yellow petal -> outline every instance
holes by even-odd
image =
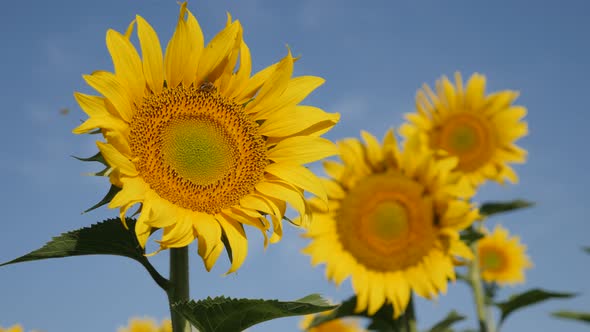
[[[133,178],[123,178],[122,180],[123,186],[119,192],[114,196],[108,206],[109,208],[113,208],[120,207],[129,203],[139,202],[145,200],[146,184],[141,178],[135,177]]]
[[[134,165],[127,157],[123,155],[116,149],[111,145],[106,143],[100,142],[96,142],[97,145],[102,155],[109,165],[114,168],[118,169],[121,173],[130,177],[134,177],[139,174]]]
[[[230,248],[227,248],[228,251],[231,250],[232,256],[232,261],[231,266],[227,273],[228,274],[236,271],[243,263],[247,255],[248,249],[248,244],[246,235],[242,224],[238,223],[231,219],[227,219],[218,214],[217,218],[223,230],[223,232],[229,244]]]
[[[345,171],[345,166],[340,163],[336,161],[331,160],[327,160],[323,162],[323,166],[325,171],[327,175],[336,180],[339,180],[343,175]]]
[[[310,210],[309,210],[301,192],[289,184],[279,181],[265,181],[259,183],[255,186],[256,190],[265,195],[287,202],[304,218],[303,222],[306,223],[308,222]]]
[[[199,64],[196,80],[195,83],[200,84],[205,80],[212,81],[216,80],[211,75],[226,59],[234,48],[236,42],[241,42],[238,39],[238,35],[241,29],[241,24],[237,21],[235,21],[220,32],[211,40],[203,51]]]
[[[147,84],[154,94],[160,94],[163,88],[164,74],[162,48],[158,36],[150,24],[140,16],[136,16],[138,28],[138,34],[143,60],[143,70]]]
[[[204,36],[198,22],[192,13],[187,8],[187,18],[186,23],[187,31],[187,40],[191,49],[191,51],[187,61],[183,83],[188,86],[195,81],[199,67],[199,61],[202,55],[204,47]]]
[[[273,137],[285,137],[297,134],[307,129],[317,128],[317,130],[322,129],[328,125],[334,126],[340,119],[340,114],[336,113],[327,113],[317,107],[302,105],[287,107],[280,109],[273,113],[269,113],[265,120],[261,125],[259,131],[261,135]]]
[[[252,115],[257,119],[262,119],[266,117],[272,109],[271,107],[273,103],[276,103],[276,99],[284,92],[288,85],[293,72],[293,64],[294,62],[290,50],[289,50],[288,55],[281,60],[275,70],[261,88],[255,97],[256,98],[245,107],[245,112],[250,113],[259,113]]]
[[[279,99],[262,112],[257,115],[257,119],[261,119],[266,114],[271,114],[283,108],[296,105],[302,101],[314,90],[325,82],[325,80],[319,77],[311,76],[301,76],[289,80],[286,88],[278,98]]]
[[[135,225],[135,233],[137,237],[138,241],[142,248],[144,248],[151,233],[151,227],[138,220]]]
[[[120,117],[127,122],[130,122],[133,115],[132,107],[129,94],[124,87],[112,73],[102,71],[98,71],[90,75],[84,75],[83,77],[89,85],[108,99],[113,106]]]
[[[302,166],[296,164],[284,163],[276,163],[268,165],[265,169],[265,171],[276,176],[281,179],[315,195],[327,203],[327,194],[320,181],[313,172]]]
[[[175,31],[167,46],[164,59],[165,71],[165,77],[168,87],[173,88],[177,87],[180,84],[184,77],[185,72],[190,57],[191,49],[188,38],[188,28],[184,18],[186,11],[186,1],[181,6],[179,17]]]
[[[366,131],[362,130],[361,135],[365,142],[366,143],[365,148],[366,154],[369,161],[374,168],[380,168],[383,160],[383,155],[381,146],[378,141],[373,135]]]
[[[73,95],[82,109],[89,117],[93,117],[109,115],[108,111],[105,104],[103,97],[84,94],[77,92]]]
[[[254,96],[258,92],[261,87],[269,78],[276,70],[280,62],[274,64],[265,68],[257,73],[249,79],[241,89],[236,91],[236,99],[241,101],[248,100]],[[248,58],[250,54],[248,51]]]
[[[195,211],[191,213],[191,221],[194,229],[198,236],[198,253],[205,261],[205,257],[209,256],[216,245],[220,244],[221,240],[221,228],[215,217],[209,214]]]
[[[384,277],[382,272],[371,272],[370,275],[371,282],[369,286],[369,297],[367,311],[368,315],[374,315],[381,307],[385,301],[385,282]]]
[[[278,163],[283,162],[288,162],[300,164],[303,164],[316,161],[336,154],[337,150],[334,144],[330,141],[324,138],[319,137],[299,136],[288,138],[278,143],[274,148],[269,151],[268,156],[269,159]]]
[[[107,46],[112,58],[116,75],[118,80],[125,83],[131,93],[133,100],[139,103],[142,101],[145,85],[145,79],[143,73],[141,60],[135,48],[128,39],[115,30],[110,29],[107,31],[106,42]]]
[[[484,96],[485,92],[486,80],[484,76],[475,72],[471,77],[467,83],[465,99],[466,107],[472,110],[479,110],[482,105],[485,101]]]
[[[180,208],[176,208],[175,217],[176,222],[170,226],[164,228],[162,238],[159,242],[162,248],[178,248],[186,246],[194,240],[195,236],[192,228],[193,226],[189,216],[190,212]]]
[[[230,99],[237,99],[236,102],[241,103],[246,102],[237,96],[244,87],[246,83],[250,77],[251,71],[251,57],[249,49],[246,43],[242,40],[240,44],[240,66],[227,90],[227,93]]]

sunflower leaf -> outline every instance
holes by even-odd
[[[432,332],[445,332],[450,331],[450,327],[455,323],[464,320],[466,317],[460,314],[453,310],[444,318],[444,319],[434,325],[429,331]]]
[[[469,245],[485,236],[485,234],[475,229],[475,228],[471,226],[462,232],[461,231],[460,237],[462,241]]]
[[[541,289],[532,289],[522,293],[512,295],[507,301],[494,303],[501,311],[500,324],[513,312],[522,308],[548,300],[554,298],[568,298],[576,296],[578,294],[570,293],[552,292]]]
[[[590,312],[584,312],[564,311],[556,311],[558,312],[553,312],[551,315],[558,318],[562,318],[566,319],[575,320],[587,323],[590,323]]]
[[[157,283],[162,287],[167,287],[168,281],[157,272],[150,263],[144,254],[144,250],[138,242],[134,231],[136,220],[129,218],[125,219],[129,229],[125,228],[120,219],[108,219],[84,228],[64,233],[55,237],[42,247],[27,254],[7,262],[0,264],[2,266],[29,261],[87,255],[116,255],[130,258],[137,261],[145,267]]]
[[[490,216],[496,214],[508,212],[533,206],[535,202],[532,202],[520,199],[517,199],[512,201],[496,202],[487,202],[483,203],[479,210],[481,215],[486,216]]]
[[[328,304],[328,302],[316,294],[312,294],[301,299],[287,302],[283,302],[276,300],[250,299],[235,299],[224,297],[224,296],[196,301],[186,301],[177,303],[173,305],[173,309],[180,314],[201,332],[241,331],[256,324],[273,319],[285,317],[312,314],[332,309],[337,306]]]
[[[116,186],[112,185],[111,186],[109,190],[102,200],[97,203],[91,207],[81,213],[83,214],[87,213],[109,203],[113,198],[113,197],[122,189]]]

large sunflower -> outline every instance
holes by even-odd
[[[343,140],[339,144],[340,156],[343,162],[327,161],[323,164],[330,179],[323,179],[329,200],[327,208],[316,197],[309,200],[313,210],[313,220],[305,236],[313,240],[303,251],[311,256],[312,264],[326,263],[326,277],[339,284],[350,275],[357,298],[357,311],[367,310],[371,316],[385,303],[392,303],[396,317],[403,313],[409,301],[411,290],[423,297],[430,298],[446,290],[448,279],[455,279],[453,263],[455,256],[471,258],[471,251],[459,238],[459,231],[470,225],[480,214],[468,202],[457,198],[466,194],[456,184],[457,176],[450,171],[456,166],[456,158],[450,158],[436,162],[429,153],[420,153],[417,143],[409,142],[403,151],[399,151],[393,132],[388,131],[382,145],[370,133],[362,132],[365,144],[356,139]]]
[[[519,237],[515,236],[511,237],[508,231],[498,224],[491,234],[486,230],[487,235],[478,241],[476,245],[482,277],[486,282],[495,282],[501,285],[523,283],[525,280],[524,271],[532,267],[532,264],[526,254],[526,246],[520,243]]]
[[[281,61],[251,76],[251,61],[249,49],[242,39],[242,26],[228,17],[227,26],[205,46],[198,22],[183,2],[176,28],[163,57],[158,37],[151,26],[138,15],[124,34],[111,30],[107,32],[106,43],[114,64],[114,72],[100,71],[83,77],[101,96],[93,96],[76,93],[75,98],[90,118],[73,131],[82,134],[99,128],[107,142],[96,142],[100,151],[110,168],[108,173],[112,184],[121,189],[108,206],[119,209],[122,220],[131,206],[141,203],[141,210],[135,229],[143,246],[153,228],[163,228],[160,248],[183,247],[198,238],[198,251],[209,271],[226,243],[230,246],[233,259],[230,273],[242,264],[247,252],[247,241],[242,224],[254,226],[263,232],[267,244],[267,231],[272,232],[271,242],[280,240],[282,232],[281,223],[288,201],[303,217],[309,214],[303,195],[304,189],[325,199],[325,193],[320,181],[303,165],[337,153],[334,144],[319,136],[334,126],[339,118],[339,114],[329,114],[316,107],[297,105],[324,80],[313,76],[292,77],[294,59],[289,52]],[[142,57],[129,39],[136,26]]]
[[[528,133],[527,124],[521,120],[526,114],[526,107],[511,105],[518,96],[518,92],[507,90],[485,95],[486,78],[482,75],[473,73],[464,90],[461,75],[456,72],[454,85],[444,76],[436,84],[436,94],[425,84],[417,94],[416,103],[417,113],[407,114],[406,117],[409,123],[403,125],[400,132],[406,139],[417,133],[426,148],[435,151],[439,159],[449,155],[456,156],[459,160],[456,169],[465,175],[464,179],[474,187],[489,179],[502,183],[507,179],[514,183],[518,181],[517,175],[507,163],[523,163],[526,158],[526,151],[515,145],[514,142]]]

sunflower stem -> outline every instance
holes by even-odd
[[[173,304],[181,301],[185,301],[189,300],[189,278],[188,247],[184,247],[180,248],[174,248],[170,249],[170,286],[167,292],[170,308],[173,332],[190,332],[191,328],[189,322],[181,315],[173,309]]]
[[[481,272],[479,266],[479,258],[477,250],[473,244],[472,249],[474,253],[474,258],[468,265],[468,275],[467,279],[472,289],[479,326],[480,332],[494,332],[494,330],[490,320],[491,316],[490,316],[486,305],[481,276]]]

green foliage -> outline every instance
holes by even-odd
[[[153,267],[145,256],[144,250],[138,242],[134,232],[135,220],[130,218],[125,219],[129,229],[125,228],[120,219],[108,219],[102,222],[83,228],[65,233],[55,237],[42,247],[27,254],[0,265],[1,266],[29,261],[85,255],[114,255],[127,257],[137,261],[145,267],[157,283],[163,288],[167,287],[167,280],[162,277]]]
[[[586,253],[590,254],[590,247],[584,247],[583,249]]]
[[[208,298],[204,300],[183,302],[177,303],[172,306],[174,310],[179,313],[201,332],[228,332],[241,331],[256,324],[273,319],[301,315],[312,314],[332,309],[337,306],[331,305],[317,294],[312,294],[296,301],[282,302],[275,300],[251,299],[235,299],[224,297]]]
[[[97,162],[101,163],[106,166],[108,166],[105,160],[100,151],[94,155],[90,157],[86,158],[84,158],[73,156],[72,157],[80,161],[89,162]]]
[[[467,244],[467,245],[471,245],[471,244],[485,236],[485,234],[477,230],[472,226],[469,227],[462,232],[461,232],[460,236],[461,240]]]
[[[112,185],[111,186],[109,190],[102,200],[97,203],[83,212],[83,213],[87,213],[100,207],[109,203],[114,197],[114,196],[122,189],[116,186]]]
[[[490,216],[496,214],[503,213],[525,208],[530,207],[535,203],[520,199],[517,199],[512,201],[498,202],[489,202],[483,203],[479,210],[481,215],[486,216]]]
[[[542,289],[531,289],[531,290],[518,294],[512,295],[507,301],[496,303],[495,304],[501,311],[500,324],[513,312],[522,308],[545,301],[549,299],[556,298],[569,298],[577,295],[576,294],[570,293],[563,293],[546,291]]]
[[[559,312],[554,312],[553,311],[552,316],[560,318],[563,318],[572,320],[576,320],[581,322],[590,323],[590,313],[586,312],[563,311],[557,311]]]
[[[455,323],[463,320],[467,317],[461,315],[455,311],[453,310],[442,320],[434,325],[429,331],[430,332],[445,332],[452,331],[451,326]]]

